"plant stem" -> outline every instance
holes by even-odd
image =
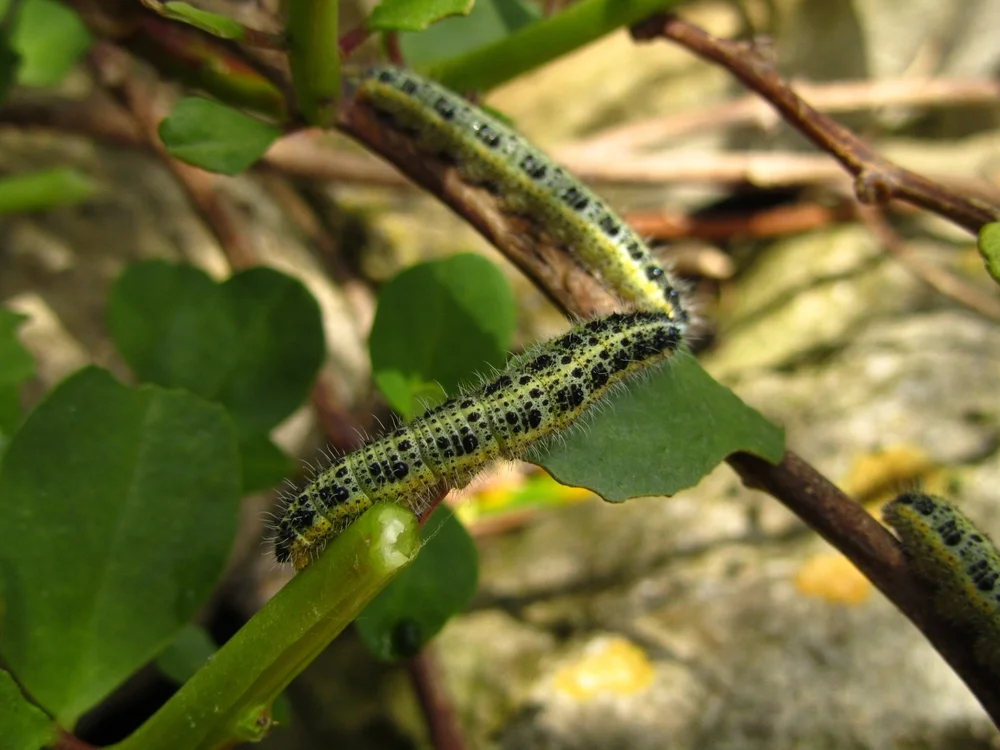
[[[300,113],[309,124],[326,128],[333,124],[337,102],[340,97],[340,68],[338,38],[338,20],[339,4],[337,0],[287,0],[286,34],[288,39],[289,59],[292,75],[292,83]]]
[[[414,559],[421,543],[416,518],[407,510],[392,504],[377,504],[333,541],[315,562],[297,575],[151,718],[126,740],[114,746],[118,750],[213,750],[240,742],[260,740],[271,726],[270,707],[275,697],[346,627],[401,569]]]
[[[454,89],[460,91],[485,91],[595,40],[624,26],[629,26],[655,13],[678,4],[681,0],[583,0],[563,11],[528,26],[494,43],[457,57],[432,65],[420,71]]]

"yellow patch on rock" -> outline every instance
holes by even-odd
[[[600,638],[589,645],[580,658],[558,670],[554,678],[556,690],[572,698],[582,701],[593,699],[601,694],[632,695],[648,688],[654,677],[653,666],[643,650],[626,639],[619,637]]]
[[[831,603],[857,605],[866,601],[872,590],[872,585],[850,561],[839,553],[822,553],[811,557],[802,565],[795,577],[795,584],[798,591],[804,595],[821,598]]]

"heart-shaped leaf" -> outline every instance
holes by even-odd
[[[38,406],[14,436],[0,464],[0,578],[6,609],[0,641],[1,655],[30,696],[67,728],[167,645],[203,605],[223,569],[236,531],[240,472],[236,436],[225,410],[190,393],[147,385],[135,390],[124,387],[102,370],[87,367],[62,383]]]

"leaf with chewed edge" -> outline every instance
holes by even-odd
[[[626,390],[611,396],[606,404],[585,420],[584,427],[573,429],[559,439],[551,442],[527,459],[542,466],[563,484],[588,488],[612,503],[637,497],[671,495],[696,484],[730,454],[740,451],[752,453],[774,463],[779,462],[784,452],[784,431],[740,400],[734,393],[713,379],[689,353],[682,351],[647,376],[631,383]]]

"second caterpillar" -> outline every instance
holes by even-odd
[[[630,307],[663,311],[673,323],[683,326],[689,321],[679,286],[638,235],[601,199],[565,169],[552,161],[544,152],[499,119],[437,83],[404,69],[381,65],[356,73],[348,78],[357,102],[375,111],[386,125],[401,133],[420,152],[453,165],[464,182],[487,188],[508,212],[530,218],[545,233],[576,258],[579,264],[601,280]]]

